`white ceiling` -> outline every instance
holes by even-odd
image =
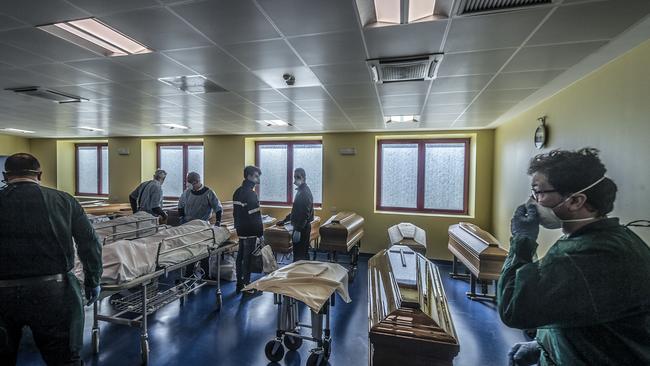
[[[13,0],[0,3],[0,126],[34,130],[42,137],[258,133],[269,133],[413,129],[414,125],[385,127],[382,116],[402,114],[422,114],[418,129],[485,128],[584,59],[597,52],[650,13],[650,0],[564,0],[547,6],[496,14],[448,18],[407,25],[361,28],[354,0],[210,0],[204,1],[104,0]],[[93,16],[154,49],[155,53],[111,58],[101,57],[33,27],[39,24]],[[436,80],[374,85],[365,62],[368,58],[411,55],[438,52],[445,54]],[[157,80],[161,77],[201,74],[229,91],[189,96]],[[89,98],[90,102],[60,105],[48,101],[14,94],[4,88],[33,85],[52,88]],[[283,119],[294,125],[286,128],[270,128],[253,122],[265,119]],[[191,126],[187,131],[165,129],[153,123],[174,123]],[[287,87],[281,76],[288,71],[296,76],[296,86]],[[102,127],[106,132],[82,132],[74,126]]]

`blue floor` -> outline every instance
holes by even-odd
[[[264,354],[264,345],[275,336],[276,307],[273,303],[273,295],[268,293],[253,297],[241,298],[234,294],[234,283],[223,282],[224,304],[220,313],[214,311],[214,290],[206,286],[190,296],[182,309],[178,301],[168,305],[149,318],[150,365],[279,365],[275,363],[269,363]],[[513,343],[524,340],[522,332],[505,326],[500,321],[493,304],[470,301],[464,296],[469,286],[465,281],[449,279],[450,264],[439,264],[454,323],[460,340],[460,352],[454,361],[454,365],[463,366],[505,365],[507,352]],[[337,301],[332,314],[332,335],[333,341],[330,365],[368,365],[367,266],[367,257],[361,257],[357,278],[349,287],[352,303],[346,304],[342,301]],[[91,354],[90,337],[92,322],[92,309],[88,308],[86,314],[86,326],[82,356],[86,365],[138,365],[140,358],[138,329],[100,322],[101,334],[100,354],[95,356]],[[21,346],[18,365],[44,365],[27,331]],[[305,342],[298,352],[288,352],[279,364],[296,366],[305,364],[312,342]],[[109,305],[105,301],[101,304],[105,311]],[[308,319],[307,309],[303,309],[304,319]]]

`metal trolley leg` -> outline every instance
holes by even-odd
[[[147,320],[147,307],[148,309],[147,288],[148,284],[142,284],[142,308],[141,331],[141,338],[140,336],[141,344],[141,356],[143,365],[147,365],[149,360],[149,352],[150,352],[148,339]]]

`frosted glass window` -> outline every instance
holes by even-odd
[[[78,175],[77,183],[78,183],[77,189],[78,193],[89,194],[98,194],[98,165],[97,146],[78,146],[77,149],[78,169],[77,173]]]
[[[204,146],[188,146],[188,165],[187,172],[195,172],[199,173],[202,179],[202,182],[204,182]]]
[[[258,151],[258,167],[262,170],[261,183],[259,189],[260,197],[260,201],[273,202],[288,202],[287,191],[287,181],[288,149],[287,145],[260,145]]]
[[[293,146],[293,168],[304,168],[307,178],[307,182],[313,196],[314,203],[322,203],[322,144],[297,144]],[[295,201],[295,193],[293,197]]]
[[[102,173],[101,171],[102,177],[102,181],[101,194],[109,194],[109,183],[108,168],[109,170],[108,147],[103,145],[101,149]]]
[[[183,146],[160,146],[160,159],[159,164],[160,168],[166,171],[167,175],[162,187],[164,196],[169,197],[180,197],[183,191],[184,172],[183,165]]]
[[[465,144],[461,143],[434,143],[425,145],[425,160],[424,209],[445,210],[464,210],[465,178]]]
[[[405,208],[417,208],[418,148],[418,144],[412,143],[405,143],[403,144],[382,144],[381,178],[381,200],[380,204],[382,207]]]

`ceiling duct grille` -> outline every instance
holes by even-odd
[[[211,81],[201,75],[191,75],[187,76],[180,76],[160,78],[158,80],[180,90],[189,94],[201,94],[219,92],[226,92],[227,90]]]
[[[29,96],[41,98],[60,103],[60,104],[67,103],[75,103],[84,101],[88,101],[88,99],[78,96],[54,90],[36,86],[29,86],[31,87],[8,88],[4,90],[13,91],[20,94],[24,94]]]
[[[471,15],[485,13],[505,11],[534,6],[544,5],[553,3],[553,0],[461,0],[458,12],[458,15]]]
[[[410,81],[428,80],[435,79],[438,66],[442,58],[442,54],[434,54],[430,55],[398,58],[375,59],[367,61],[371,69],[373,78],[376,83],[384,83]]]

